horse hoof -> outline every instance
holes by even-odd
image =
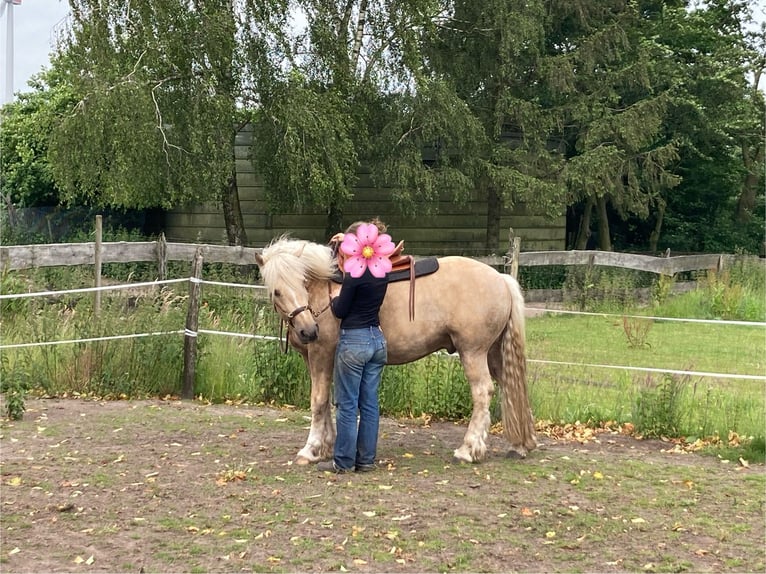
[[[311,461],[306,458],[302,457],[297,457],[294,464],[302,466],[310,464]]]
[[[472,461],[468,461],[459,457],[453,455],[452,460],[453,464],[460,465],[468,465],[472,464]]]
[[[526,458],[526,455],[514,450],[509,450],[506,454],[506,458],[511,459],[517,460],[521,460]]]

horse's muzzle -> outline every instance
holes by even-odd
[[[313,327],[296,328],[295,330],[302,344],[307,344],[316,341],[318,337],[318,332],[319,328],[317,324],[314,324]]]

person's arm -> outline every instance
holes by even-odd
[[[350,274],[346,274],[344,277],[341,289],[339,295],[331,300],[331,308],[334,315],[338,318],[343,319],[349,314],[358,284],[358,281],[352,278]]]

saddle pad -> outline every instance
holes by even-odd
[[[437,257],[433,257],[429,258],[421,259],[415,261],[415,277],[418,277],[431,274],[437,271],[439,267],[439,263]],[[395,271],[388,274],[388,283],[397,281],[408,280],[410,279],[410,269],[404,269],[399,271]]]
[[[439,263],[437,257],[431,257],[427,258],[421,259],[415,261],[415,277],[417,277],[431,274],[437,271],[439,267]],[[406,280],[410,280],[410,273],[409,269],[404,269],[404,270],[392,272],[388,274],[388,281],[391,282]],[[343,277],[342,272],[337,272],[332,279],[335,283],[342,283]]]

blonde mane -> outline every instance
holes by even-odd
[[[264,284],[271,289],[279,284],[292,291],[303,289],[303,281],[308,280],[329,280],[335,273],[337,269],[331,250],[328,246],[283,236],[273,241],[263,249],[262,256],[264,260],[262,271]]]

